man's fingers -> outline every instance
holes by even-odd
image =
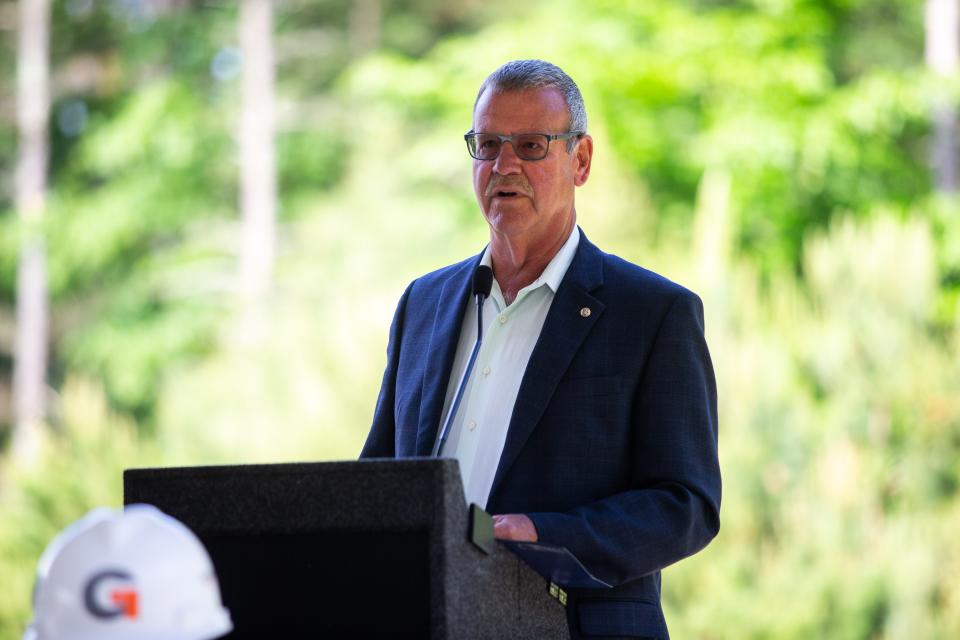
[[[494,536],[499,539],[532,542],[536,542],[538,538],[536,529],[532,522],[526,515],[520,514],[493,515],[494,527]]]

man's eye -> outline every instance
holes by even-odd
[[[538,138],[526,138],[520,140],[520,145],[525,151],[537,153],[542,152],[544,146],[542,140]]]
[[[482,139],[478,140],[478,148],[485,149],[490,149],[498,147],[500,143],[499,139],[491,138],[486,139]]]

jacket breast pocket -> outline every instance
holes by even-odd
[[[577,605],[580,632],[586,637],[609,638],[642,638],[654,640],[670,640],[661,607],[657,604],[636,600],[625,600],[581,600]]]

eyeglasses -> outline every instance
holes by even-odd
[[[510,142],[517,156],[524,160],[535,161],[545,158],[549,149],[549,143],[554,140],[564,140],[585,135],[581,132],[571,132],[560,134],[527,133],[512,135],[503,135],[492,133],[479,133],[470,131],[464,135],[468,150],[471,156],[476,159],[486,161],[492,161],[498,157],[505,142]]]

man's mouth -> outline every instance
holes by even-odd
[[[509,191],[499,190],[494,193],[494,197],[505,198],[511,198],[520,195],[517,191]]]

